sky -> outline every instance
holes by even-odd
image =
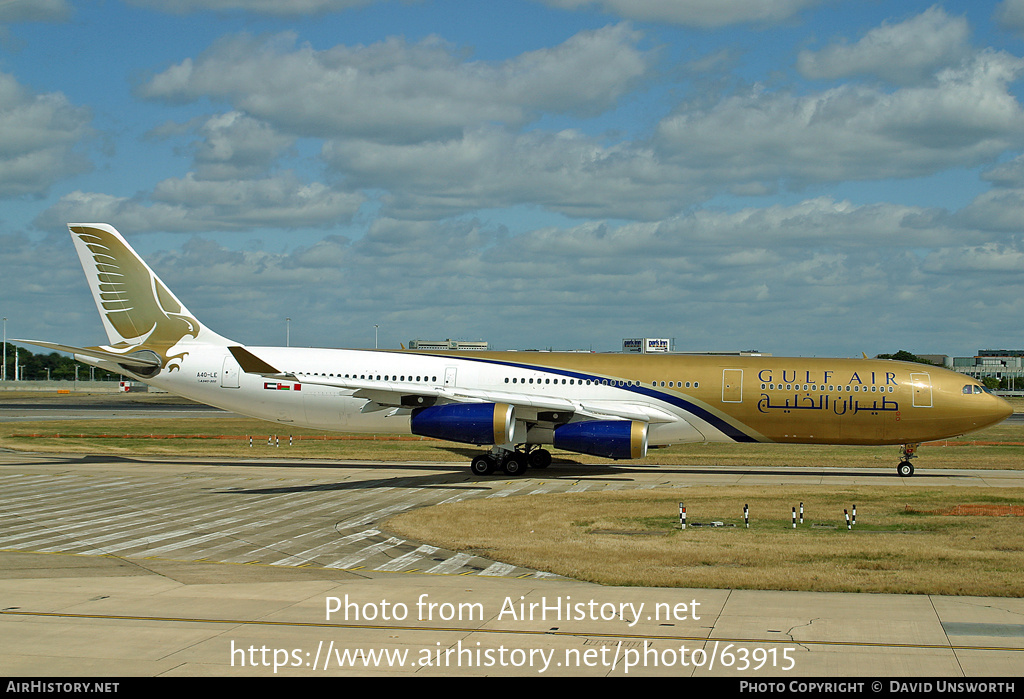
[[[361,347],[398,347],[412,339],[488,340],[492,348],[619,351],[623,337],[671,338],[680,351],[759,350],[781,356],[856,356],[898,351],[971,357],[980,348],[1024,348],[1024,0],[945,2],[834,0],[0,0],[0,305],[8,336],[92,346],[106,341],[66,226],[69,221],[115,225],[194,315],[220,334],[247,345]]]

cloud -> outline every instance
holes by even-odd
[[[378,219],[363,240],[326,239],[312,248],[285,254],[245,253],[237,268],[206,252],[179,269],[198,283],[239,286],[213,294],[253,292],[245,304],[270,318],[291,316],[293,330],[305,326],[308,344],[349,345],[372,341],[372,324],[380,324],[387,347],[414,338],[487,338],[495,347],[585,347],[614,348],[620,338],[638,333],[678,337],[681,348],[698,349],[757,347],[778,352],[815,352],[816,342],[829,346],[850,344],[849,328],[857,328],[856,349],[888,348],[895,327],[911,316],[924,331],[933,322],[949,328],[948,309],[968,298],[983,306],[997,301],[975,276],[943,277],[959,249],[985,246],[984,237],[949,228],[949,215],[896,205],[857,206],[820,197],[792,205],[727,212],[704,209],[662,221],[613,225],[591,222],[574,226],[540,228],[516,236],[474,220],[423,222]],[[263,319],[233,313],[224,332],[245,342],[260,336]],[[314,336],[312,326],[316,317],[331,317],[332,325]],[[936,255],[926,265],[905,250],[912,247]]]
[[[664,218],[700,201],[708,194],[696,176],[657,162],[652,152],[642,145],[627,143],[609,145],[575,131],[514,133],[494,127],[470,130],[461,138],[404,145],[350,140],[330,140],[322,150],[325,161],[347,177],[352,186],[384,189],[388,192],[382,199],[385,215],[415,219],[440,218],[482,208],[508,207],[522,204],[535,205],[570,216],[648,220]]]
[[[593,115],[609,108],[643,79],[648,69],[648,58],[637,46],[641,35],[622,25],[577,34],[556,47],[529,52],[502,62],[471,61],[436,36],[412,45],[396,37],[367,46],[340,46],[319,52],[308,45],[296,47],[293,33],[267,37],[235,36],[222,40],[196,59],[190,58],[152,77],[137,89],[142,97],[173,102],[189,102],[205,98],[227,100],[235,109],[262,120],[282,132],[303,136],[363,139],[391,143],[458,137],[463,130],[494,122],[521,126],[543,113]]]
[[[131,232],[163,231],[170,232],[190,232],[216,230],[249,230],[263,228],[293,228],[330,226],[349,221],[365,200],[364,195],[335,189],[321,183],[302,183],[291,171],[261,178],[224,181],[198,179],[194,173],[160,182],[149,196],[119,197],[100,193],[76,191],[64,196],[52,207],[38,217],[33,225],[43,230],[57,230],[67,221],[109,221]]]
[[[0,24],[5,24],[19,22],[60,22],[65,21],[71,16],[73,11],[71,5],[65,0],[28,0],[16,1],[0,3]]]
[[[1024,251],[1019,240],[1005,242],[992,242],[976,246],[967,246],[938,250],[930,253],[924,262],[923,267],[928,272],[941,275],[947,274],[972,275],[979,279],[981,275],[996,274],[1017,278],[1024,267]],[[1008,280],[1013,284],[1013,279]],[[1019,282],[1014,286],[1020,286]]]
[[[998,188],[981,194],[958,214],[958,218],[962,225],[979,230],[1001,232],[1019,232],[1024,230],[1024,187],[1019,188]]]
[[[931,79],[938,70],[958,65],[969,56],[969,27],[965,17],[950,17],[941,7],[933,6],[921,14],[899,23],[886,23],[868,32],[855,44],[837,43],[818,51],[803,50],[798,56],[797,68],[804,77],[815,79],[832,79],[859,76],[876,77],[897,84],[918,84]]]
[[[998,24],[1003,28],[1020,32],[1024,30],[1024,0],[1003,0],[997,7],[995,11],[994,16]]]
[[[658,22],[705,28],[717,28],[730,25],[751,23],[762,24],[776,23],[789,19],[801,11],[819,5],[821,0],[760,0],[754,3],[747,0],[689,0],[683,3],[676,0],[540,0],[549,6],[569,10],[588,8],[594,6],[605,12],[630,20]]]
[[[198,130],[203,140],[195,144],[196,178],[206,180],[222,180],[257,177],[268,171],[281,154],[295,143],[295,137],[277,133],[268,125],[238,112],[230,112],[211,117]]]
[[[991,182],[993,186],[991,190],[981,193],[968,205],[956,213],[957,224],[966,228],[998,233],[1021,233],[1024,229],[1024,156],[1019,155],[1012,160],[995,165],[982,172],[981,179]]]
[[[161,11],[179,14],[206,11],[214,11],[218,12],[238,10],[261,14],[276,15],[305,15],[344,11],[390,0],[195,0],[127,0],[129,4]],[[416,0],[404,0],[404,2],[412,2]]]
[[[92,118],[90,109],[73,106],[62,93],[35,94],[21,85],[10,75],[0,72],[0,197],[14,197],[26,195],[41,196],[56,182],[91,169],[91,162],[76,150],[93,132],[89,125]]]
[[[974,167],[1024,143],[1024,113],[1008,87],[1024,67],[1024,61],[1003,52],[982,51],[960,66],[939,71],[934,84],[904,88],[890,92],[849,84],[808,96],[758,89],[723,99],[710,107],[684,108],[663,120],[657,130],[656,153],[665,160],[704,171],[708,180],[726,183],[766,181],[821,182],[922,176],[955,167]]]

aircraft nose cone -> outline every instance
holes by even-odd
[[[979,423],[983,421],[985,426],[991,426],[999,424],[1014,414],[1014,410],[1011,404],[1003,398],[994,394],[988,394],[986,404],[978,406],[981,411]]]
[[[997,421],[1000,422],[1008,418],[1014,414],[1014,410],[1011,404],[1003,398],[998,398],[998,402],[994,408],[993,411],[997,416]]]

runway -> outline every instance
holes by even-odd
[[[136,419],[142,417],[147,419],[178,418],[238,417],[236,414],[194,402],[158,394],[129,394],[70,395],[62,401],[49,395],[37,396],[19,396],[13,399],[4,399],[4,395],[0,392],[0,422],[55,421],[90,419]]]
[[[551,469],[541,477],[474,479],[463,465],[107,458],[5,452],[0,452],[0,651],[10,674],[29,676],[424,674],[429,675],[729,676],[735,678],[779,676],[1014,676],[1024,658],[1024,599],[601,587],[392,536],[380,525],[390,514],[443,502],[545,493],[743,483],[905,483],[886,469],[831,474],[827,469],[601,468]],[[1006,487],[1024,484],[1019,472],[967,471],[913,478],[915,484]]]

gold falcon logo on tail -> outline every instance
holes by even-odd
[[[114,228],[105,224],[68,224],[103,322],[112,349],[133,352],[144,349],[153,351],[162,358],[164,369],[175,370],[187,352],[170,353],[178,344],[188,339],[199,339],[201,334],[210,334],[127,244]]]

